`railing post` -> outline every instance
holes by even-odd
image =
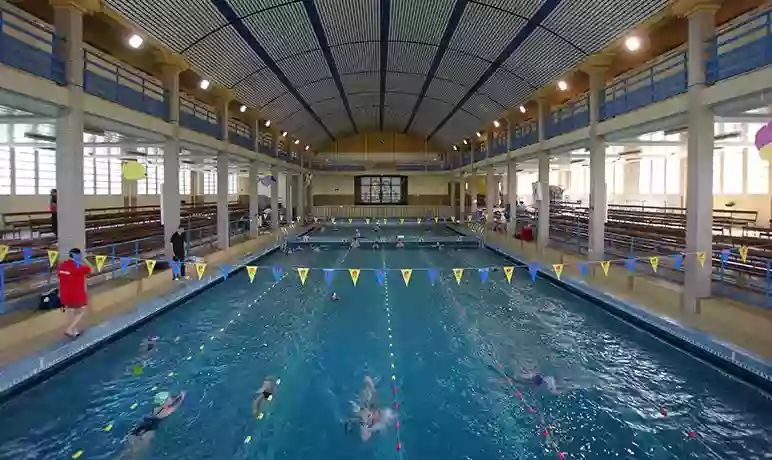
[[[0,311],[4,311],[4,286],[4,265],[0,263]],[[2,23],[0,20],[0,25],[2,25]]]
[[[112,278],[110,279],[115,279],[116,277],[116,265],[117,261],[116,256],[116,250],[114,245],[110,245],[111,253],[111,262],[112,260],[111,267],[111,274]]]
[[[725,277],[724,279],[725,271],[725,264],[722,259],[720,265],[720,292],[719,290],[720,295],[724,296],[725,294]]]
[[[772,280],[771,269],[772,271],[772,261],[768,260],[766,262],[765,280],[764,299],[764,307],[769,306],[770,289],[770,285]]]
[[[631,237],[630,244],[630,257],[633,257],[634,255],[634,249],[635,237]]]
[[[140,271],[140,243],[138,239],[136,242],[135,240],[135,257],[136,261],[135,263],[137,278],[141,278]]]

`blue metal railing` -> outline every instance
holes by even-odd
[[[169,103],[167,94],[161,82],[103,58],[92,52],[85,50],[84,55],[84,91],[88,93],[126,107],[168,121],[169,111]]]
[[[538,124],[534,119],[517,124],[510,129],[510,149],[514,150],[538,143]]]
[[[270,154],[273,150],[273,138],[271,134],[272,133],[260,132],[259,145],[260,152],[266,154]]]
[[[687,56],[685,52],[679,52],[645,69],[608,86],[603,93],[600,114],[601,120],[605,120],[670,98],[687,91]]]
[[[181,97],[180,102],[180,125],[193,131],[208,135],[217,138],[221,138],[221,128],[219,118],[215,112],[199,103],[186,97]]]
[[[252,136],[252,131],[247,124],[235,119],[229,119],[228,126],[229,131],[228,135],[228,139],[231,144],[237,145],[245,148],[249,150],[254,150],[255,147]]]
[[[32,21],[10,11],[2,10],[0,14],[0,62],[12,67],[49,80],[61,85],[65,83],[65,66],[63,61],[57,58],[53,48],[63,45],[63,40],[57,38],[51,28],[36,21]]]
[[[489,149],[490,153],[490,156],[495,156],[503,154],[506,154],[509,150],[507,135],[507,130],[497,131],[492,132],[489,138],[490,145]]]
[[[752,17],[748,20],[720,32],[708,42],[707,48],[709,57],[706,66],[706,82],[710,84],[772,64],[772,9]]]
[[[546,127],[546,137],[549,138],[574,131],[589,125],[589,110],[588,95],[586,94],[577,99],[566,104],[551,111],[549,120]]]

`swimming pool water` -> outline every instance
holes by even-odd
[[[123,451],[125,434],[149,411],[155,391],[188,392],[182,407],[162,423],[146,458],[159,459],[467,459],[555,459],[561,451],[567,459],[672,459],[767,458],[772,436],[772,403],[762,394],[540,279],[533,283],[525,272],[517,273],[509,285],[501,271],[491,272],[484,283],[476,270],[467,270],[458,286],[449,268],[505,265],[504,258],[486,250],[367,250],[278,253],[261,260],[260,265],[283,265],[284,277],[276,283],[270,269],[260,269],[253,285],[243,271],[0,406],[0,459],[66,459],[82,448],[81,460],[115,458]],[[378,377],[381,405],[392,405],[392,374],[401,425],[376,434],[367,444],[344,430],[341,423],[367,374]],[[556,396],[523,383],[504,381],[502,371],[518,375],[524,367],[555,376],[562,393]],[[266,375],[280,376],[281,384],[262,421],[251,415],[250,400]],[[355,288],[347,272],[336,272],[328,289],[321,271],[312,271],[302,287],[292,266],[364,269]],[[415,271],[406,288],[398,271],[389,273],[382,287],[371,270],[384,268],[443,267],[433,286],[426,272]],[[161,337],[142,374],[133,375],[142,339],[154,335]],[[327,300],[332,290],[341,296],[339,303]]]
[[[313,236],[343,237],[348,238],[354,237],[358,229],[362,237],[367,238],[375,238],[379,237],[394,238],[400,235],[407,237],[417,237],[458,236],[458,234],[445,225],[440,224],[434,225],[419,225],[415,224],[405,225],[388,225],[379,227],[379,232],[374,230],[375,226],[362,224],[350,226],[346,225],[325,225],[323,231],[321,227],[315,229],[308,235]]]

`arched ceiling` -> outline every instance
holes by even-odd
[[[194,67],[217,84],[232,89],[240,101],[255,108],[305,142],[319,144],[360,132],[382,130],[412,133],[446,145],[468,136],[508,108],[524,102],[539,88],[551,82],[627,30],[664,8],[670,0],[105,0],[111,6],[173,50],[186,56]]]

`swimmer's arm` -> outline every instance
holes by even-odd
[[[172,413],[178,409],[185,397],[185,392],[183,391],[173,400],[171,404],[160,411],[157,416],[159,418],[165,418],[172,414]]]

